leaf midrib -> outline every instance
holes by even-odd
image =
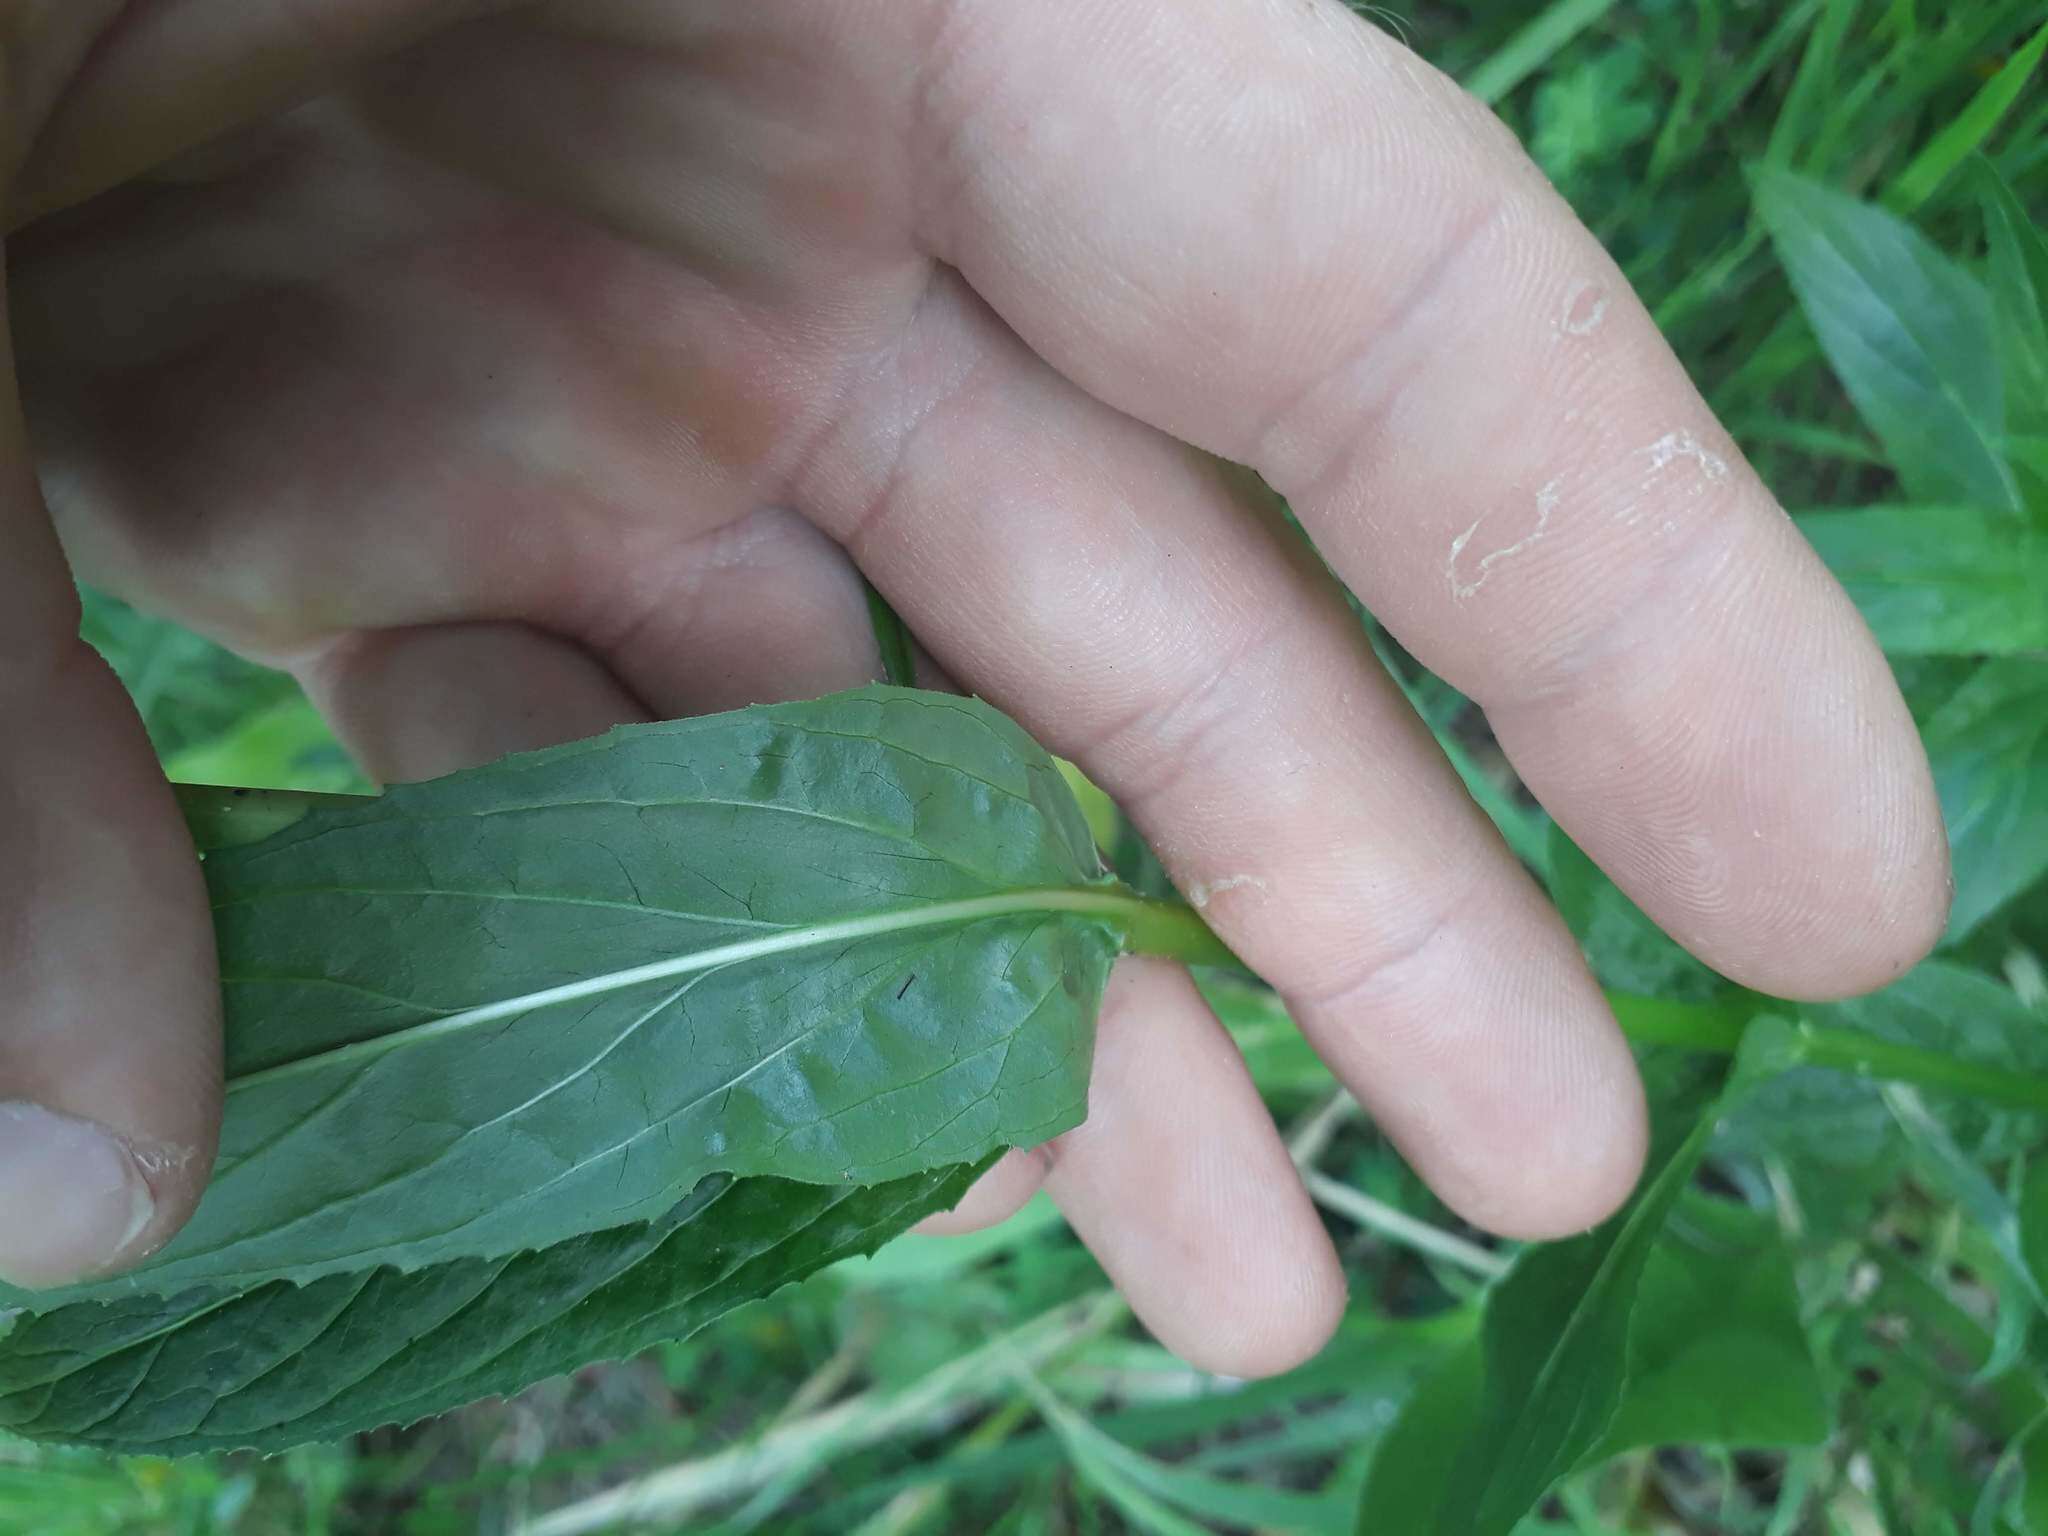
[[[1062,912],[1123,927],[1149,902],[1121,887],[1058,887],[1026,889],[883,910],[697,950],[476,1006],[229,1078],[225,1086],[228,1093],[338,1065],[374,1060],[391,1051],[539,1009],[696,972],[895,933],[1029,913]]]

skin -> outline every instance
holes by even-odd
[[[1876,988],[1918,960],[1942,930],[1949,885],[1939,810],[1909,717],[1861,620],[1697,396],[1618,271],[1488,113],[1334,0],[589,1],[507,8],[377,0],[12,6],[11,314],[31,455],[10,400],[0,521],[1,1093],[109,1128],[140,1156],[152,1212],[108,1264],[130,1263],[171,1235],[201,1190],[218,1117],[218,1013],[206,914],[184,837],[125,699],[79,643],[66,568],[298,675],[373,775],[402,780],[632,720],[826,692],[878,674],[856,569],[906,616],[937,680],[988,696],[1119,798],[1232,947],[1281,989],[1314,1045],[1445,1201],[1476,1224],[1530,1238],[1584,1229],[1625,1198],[1642,1161],[1645,1111],[1630,1057],[1572,941],[1377,667],[1336,583],[1280,521],[1280,492],[1332,566],[1413,653],[1480,702],[1523,778],[1573,836],[1683,945],[1748,986],[1800,998]],[[1177,967],[1138,960],[1112,980],[1087,1125],[998,1167],[941,1227],[998,1220],[1043,1182],[1161,1340],[1196,1364],[1243,1375],[1284,1369],[1318,1349],[1344,1304],[1335,1254],[1228,1039]],[[0,1268],[61,1279],[5,1189],[0,1160]]]

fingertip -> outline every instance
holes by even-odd
[[[1569,1113],[1538,1111],[1537,1122],[1501,1138],[1489,1177],[1482,1182],[1439,1180],[1438,1192],[1461,1218],[1484,1231],[1517,1241],[1552,1241],[1580,1234],[1602,1224],[1625,1204],[1641,1181],[1649,1142],[1649,1119],[1640,1081],[1633,1071],[1601,1093],[1581,1098]]]
[[[1258,1280],[1237,1296],[1215,1296],[1201,1313],[1169,1313],[1143,1318],[1163,1345],[1192,1366],[1212,1374],[1242,1379],[1256,1379],[1283,1374],[1315,1358],[1338,1329],[1348,1304],[1348,1283],[1336,1253],[1326,1236],[1321,1242],[1297,1244],[1284,1267],[1256,1260],[1233,1266],[1240,1275]],[[1271,1287],[1274,1278],[1282,1283],[1277,1291]]]
[[[949,1236],[964,1235],[992,1227],[1014,1216],[1042,1186],[1046,1173],[1046,1161],[1040,1149],[1015,1148],[1006,1153],[995,1165],[980,1176],[953,1208],[925,1217],[911,1230],[922,1235]]]
[[[1922,794],[1898,795],[1889,815],[1897,830],[1877,826],[1861,844],[1864,851],[1826,861],[1832,876],[1817,883],[1805,879],[1773,902],[1767,888],[1757,906],[1768,916],[1755,943],[1722,959],[1706,944],[1703,957],[1729,977],[1759,992],[1796,1001],[1827,1001],[1874,992],[1894,983],[1942,943],[1951,918],[1956,888],[1939,805],[1930,781]]]

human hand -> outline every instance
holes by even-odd
[[[65,208],[16,237],[11,276],[20,374],[49,508],[79,574],[297,673],[374,775],[412,778],[624,721],[824,692],[877,673],[857,569],[890,597],[947,678],[996,702],[1119,798],[1224,938],[1281,991],[1316,1047],[1438,1192],[1473,1222],[1522,1237],[1582,1229],[1624,1197],[1642,1156],[1643,1109],[1631,1059],[1571,939],[1379,669],[1334,580],[1298,545],[1246,464],[1287,499],[1330,563],[1413,653],[1481,703],[1526,784],[1655,919],[1705,961],[1760,990],[1810,997],[1877,987],[1918,959],[1942,928],[1946,862],[1939,814],[1910,720],[1861,621],[1689,386],[1622,277],[1485,111],[1333,0],[711,5],[612,0],[500,9],[386,50],[451,9],[410,0],[301,1],[324,31],[251,41],[205,6],[146,7],[95,53],[21,171],[16,208]],[[74,642],[68,583],[16,451],[7,520],[5,844],[24,849],[1,921],[0,1092],[111,1126],[141,1153],[153,1206],[124,1248],[136,1177],[111,1162],[105,1202],[52,1220],[27,1192],[71,1146],[49,1125],[0,1117],[0,1267],[24,1281],[141,1256],[196,1201],[218,1110],[217,1005],[200,886],[133,719]],[[1196,1364],[1241,1375],[1286,1367],[1322,1343],[1343,1302],[1337,1261],[1232,1045],[1178,969],[1126,961],[1104,1005],[1088,1125],[996,1169],[947,1225],[998,1219],[1043,1181],[1158,1336]],[[159,145],[198,138],[360,48],[380,55],[330,95],[159,165]]]

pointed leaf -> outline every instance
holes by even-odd
[[[1966,507],[1880,507],[1865,510],[1815,513],[1799,517],[1798,525],[1848,591],[1883,647],[1894,655],[1998,655],[2048,648],[2048,531],[2018,525],[2005,513]]]
[[[2019,198],[1989,160],[1979,159],[1974,166],[1990,250],[1990,276],[2008,393],[2021,429],[2048,423],[2048,243]]]
[[[34,1311],[73,1300],[293,1279],[510,1253],[659,1217],[708,1174],[760,1174],[830,1184],[881,1182],[1044,1139],[1081,1118],[1095,1009],[1130,898],[1106,886],[1080,813],[1051,759],[1000,714],[970,701],[879,687],[820,701],[626,729],[312,815],[276,837],[208,858],[227,1007],[228,1111],[215,1176],[194,1219],[165,1250],[133,1274],[66,1291],[9,1295]]]
[[[817,1186],[770,1178],[712,1177],[657,1222],[578,1236],[537,1253],[455,1260],[406,1273],[388,1267],[327,1276],[303,1287],[279,1280],[243,1292],[204,1286],[171,1298],[137,1296],[20,1318],[0,1344],[0,1426],[24,1434],[147,1454],[242,1448],[269,1450],[416,1419],[601,1359],[614,1359],[696,1330],[732,1308],[845,1257],[869,1252],[922,1217],[957,1202],[985,1163],[923,1173],[873,1186]]]
[[[2043,24],[1981,88],[1958,114],[1934,134],[1895,181],[1886,201],[1896,212],[1909,213],[1921,205],[1966,158],[1979,148],[2020,98],[2048,50],[2048,24]]]
[[[1756,176],[1756,204],[1824,350],[1859,411],[1884,443],[1910,496],[1928,502],[1957,501],[2014,512],[2021,508],[2018,486],[1996,446],[2005,429],[2004,395],[1995,348],[1991,303],[1985,289],[1895,215],[1784,171],[1766,170]]]
[[[1951,845],[1956,884],[1947,940],[1957,942],[2012,898],[2048,873],[2048,662],[2016,657],[1984,663],[1928,720],[1923,736],[1938,788]]]
[[[1764,1448],[1822,1444],[1830,1432],[1829,1400],[1801,1319],[1791,1255],[1773,1221],[1744,1206],[1690,1197],[1676,1207],[1645,1268],[1631,1320],[1627,1380],[1619,1410],[1600,1442],[1583,1460],[1588,1466],[1636,1447],[1695,1444],[1737,1448]]]
[[[1369,1472],[1357,1522],[1360,1536],[1398,1530],[1416,1536],[1506,1536],[1552,1485],[1598,1446],[1626,1400],[1633,1319],[1642,1277],[1672,1207],[1691,1179],[1720,1113],[1757,1081],[1796,1057],[1789,1024],[1767,1017],[1752,1024],[1725,1088],[1706,1105],[1679,1106],[1660,1124],[1647,1178],[1624,1209],[1582,1238],[1527,1247],[1487,1295],[1479,1346],[1425,1381],[1383,1444]]]

